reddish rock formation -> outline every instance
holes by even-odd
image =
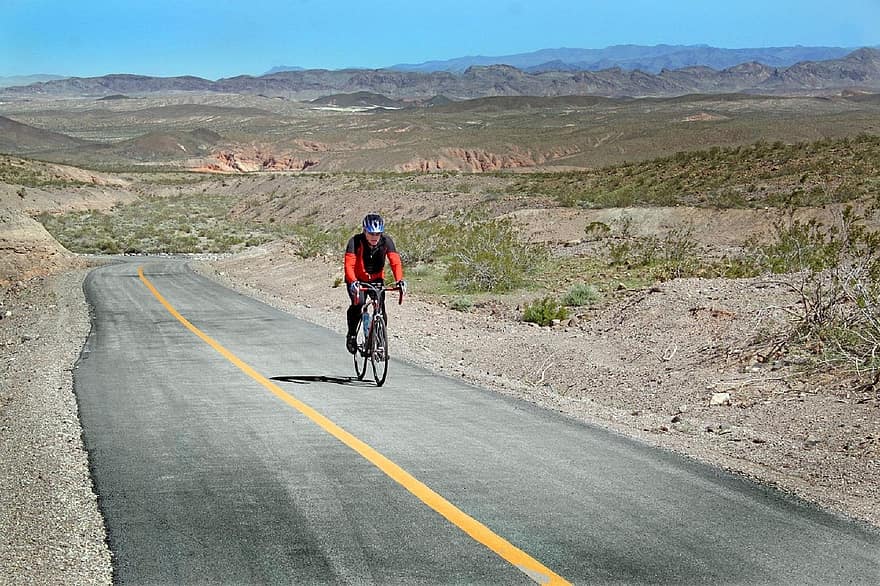
[[[558,148],[546,153],[540,153],[524,152],[515,147],[509,152],[504,154],[494,153],[479,149],[449,148],[443,150],[441,155],[435,159],[417,159],[400,165],[398,169],[405,172],[415,171],[426,172],[452,169],[475,173],[496,171],[506,169],[527,168],[545,164],[550,161],[578,152],[578,147]]]
[[[297,157],[277,157],[272,154],[257,150],[252,153],[239,153],[228,151],[215,152],[212,158],[192,170],[206,172],[231,173],[247,173],[263,171],[302,171],[318,165],[319,161],[311,159],[301,159]]]

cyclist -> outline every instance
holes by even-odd
[[[362,223],[362,233],[357,234],[348,241],[344,256],[344,267],[345,281],[351,302],[347,312],[348,327],[346,341],[346,349],[353,354],[357,351],[356,333],[360,323],[361,305],[364,301],[364,292],[360,290],[360,281],[384,284],[386,257],[389,263],[397,285],[405,292],[406,284],[403,278],[403,265],[392,238],[384,232],[384,219],[374,212],[365,216]]]

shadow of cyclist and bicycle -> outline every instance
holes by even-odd
[[[270,377],[272,381],[288,382],[298,384],[323,383],[329,383],[347,386],[366,387],[371,386],[375,386],[373,381],[367,379],[363,380],[359,380],[354,377],[341,377],[321,375],[291,375],[289,376],[282,376]]]

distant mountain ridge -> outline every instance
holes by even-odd
[[[719,70],[703,65],[661,70],[658,74],[616,67],[597,71],[563,70],[528,72],[509,65],[471,66],[461,73],[405,71],[386,69],[314,70],[288,71],[256,77],[245,75],[213,81],[191,76],[164,78],[133,75],[113,75],[91,78],[71,78],[0,90],[3,97],[54,96],[86,96],[101,97],[114,94],[140,94],[190,91],[253,94],[299,100],[310,100],[331,94],[366,92],[381,95],[394,100],[426,100],[439,95],[458,100],[497,96],[551,96],[584,95],[612,97],[663,97],[700,93],[761,93],[791,95],[822,95],[847,90],[880,91],[880,49],[862,48],[837,59],[817,61],[802,61],[783,68],[752,61]]]
[[[64,79],[66,76],[46,74],[36,74],[34,75],[12,76],[4,77],[0,75],[0,88],[29,85],[35,83],[55,80]]]
[[[473,66],[507,65],[530,72],[558,70],[567,71],[596,71],[617,67],[626,70],[638,70],[650,73],[659,73],[664,69],[675,69],[694,66],[705,66],[714,69],[724,69],[752,61],[773,67],[786,67],[802,61],[820,61],[842,58],[856,48],[826,47],[806,47],[802,46],[734,49],[718,48],[705,45],[662,45],[648,46],[627,44],[611,46],[601,49],[557,48],[504,56],[471,56],[445,60],[430,61],[418,64],[397,64],[387,69],[402,71],[436,72],[441,71],[461,73]]]

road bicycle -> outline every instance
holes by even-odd
[[[380,283],[360,283],[360,291],[366,293],[361,312],[361,323],[357,331],[357,350],[353,356],[356,375],[358,380],[363,380],[367,367],[367,362],[371,363],[376,385],[381,387],[386,381],[389,355],[388,348],[387,323],[384,311],[384,299],[386,291],[399,291],[399,304],[403,303],[404,289],[396,285],[387,287]]]

